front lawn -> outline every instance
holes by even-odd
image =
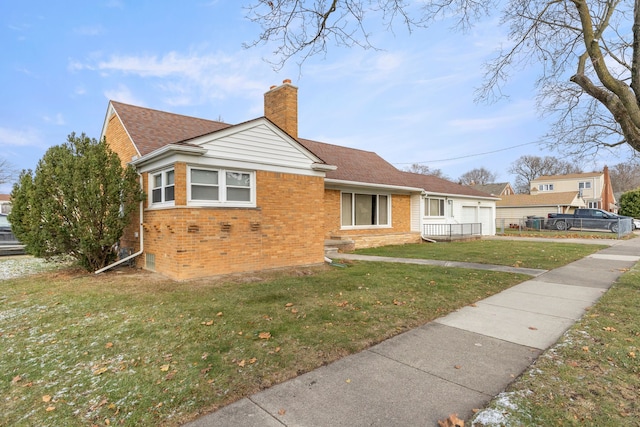
[[[462,242],[426,243],[388,246],[375,248],[361,249],[354,251],[359,254],[406,258],[442,260],[513,266],[518,267],[544,269],[553,269],[577,260],[606,247],[605,245],[586,245],[567,243],[521,241],[481,240]]]
[[[33,276],[0,280],[0,395],[2,399],[0,425],[72,426],[77,425],[178,425],[203,413],[363,349],[406,330],[425,323],[526,280],[528,276],[486,271],[401,264],[354,262],[345,268],[321,267],[175,283],[151,273],[126,268],[97,276],[69,268]],[[578,249],[564,246],[548,246],[543,255],[558,264],[578,256]],[[517,257],[524,266],[537,265],[538,254],[525,250]],[[492,251],[509,255],[514,250],[497,248]],[[598,248],[584,246],[584,255]],[[495,242],[511,248],[513,242]],[[480,249],[474,260],[482,259]],[[496,262],[487,254],[487,262]]]

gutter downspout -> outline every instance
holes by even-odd
[[[139,225],[140,247],[139,251],[135,253],[113,263],[94,272],[96,275],[101,273],[125,262],[138,256],[143,253],[144,249],[143,224],[143,205],[144,201],[140,201],[140,205],[139,210],[140,210],[139,217]],[[140,183],[141,187],[143,186],[142,175],[140,175]]]

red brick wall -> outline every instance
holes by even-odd
[[[155,271],[179,280],[215,275],[304,265],[321,264],[324,260],[323,204],[324,178],[258,171],[256,175],[257,208],[179,207],[163,209],[147,209],[145,213],[145,252],[155,254]],[[176,167],[176,201],[180,190],[178,186],[178,167]]]
[[[392,207],[392,228],[380,228],[347,230],[341,229],[340,207],[341,203],[341,192],[337,190],[326,190],[324,198],[325,202],[325,235],[326,239],[351,240],[355,241],[355,248],[374,247],[392,244],[416,243],[421,241],[420,233],[411,232],[411,201],[409,195],[401,195],[395,194],[391,195]]]

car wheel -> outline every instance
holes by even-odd
[[[556,229],[560,231],[564,231],[568,229],[567,224],[565,221],[560,221],[556,222]]]
[[[614,233],[618,233],[619,229],[619,227],[618,223],[613,223],[610,228],[610,231]]]

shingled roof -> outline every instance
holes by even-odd
[[[306,139],[298,138],[297,141],[305,148],[328,164],[336,166],[336,170],[326,172],[326,178],[341,181],[424,189],[428,192],[442,194],[452,194],[472,197],[491,198],[488,194],[475,189],[432,176],[400,171],[374,152],[355,149]],[[189,140],[235,126],[227,123],[202,119],[111,101],[113,108],[142,156],[169,144],[188,144]]]
[[[451,194],[475,197],[490,198],[491,196],[486,193],[442,179],[432,175],[425,175],[401,171],[373,152],[344,147],[305,139],[297,139],[303,146],[329,164],[337,166],[337,170],[326,172],[326,178],[335,180],[388,185],[423,189],[428,192],[440,194]]]
[[[179,143],[230,127],[230,124],[187,116],[111,101],[113,107],[136,147],[142,156],[169,144]]]

